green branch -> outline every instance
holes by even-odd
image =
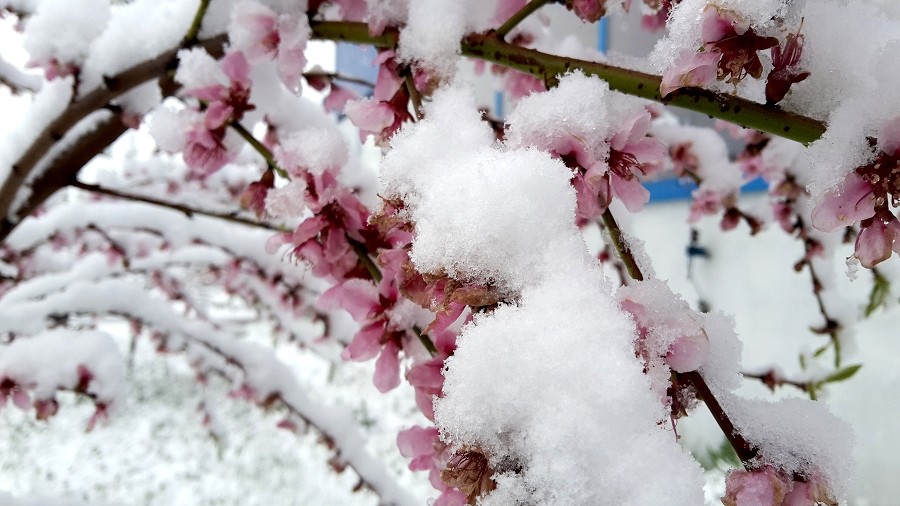
[[[258,140],[244,127],[240,123],[232,120],[229,125],[237,133],[256,151],[264,158],[269,169],[274,171],[283,178],[290,180],[289,174],[275,162],[273,153],[264,145]]]
[[[211,0],[200,0],[199,5],[191,24],[183,39],[182,45],[187,46],[193,45],[196,41],[202,25],[202,21],[208,9]]]
[[[678,89],[664,99],[659,92],[661,77],[611,65],[553,55],[507,43],[495,32],[469,35],[461,41],[461,54],[527,73],[552,85],[558,80],[557,76],[576,70],[601,78],[608,83],[612,90],[696,112],[809,145],[823,135],[826,126],[821,121],[731,95],[691,87]],[[373,45],[384,48],[395,47],[399,38],[397,30],[387,30],[380,36],[370,36],[366,24],[347,22],[315,22],[311,24],[314,38]]]

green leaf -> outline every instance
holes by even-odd
[[[890,290],[890,284],[888,280],[877,271],[873,271],[874,280],[872,289],[869,297],[869,301],[865,309],[865,317],[868,317],[878,309],[885,306]]]
[[[844,381],[850,378],[857,373],[857,372],[862,366],[862,364],[855,364],[846,367],[835,372],[827,376],[823,381],[823,383],[831,383]]]

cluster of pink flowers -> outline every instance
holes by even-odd
[[[651,118],[650,112],[642,110],[632,116],[608,139],[609,153],[605,160],[597,160],[576,138],[556,146],[550,150],[576,169],[573,184],[576,190],[578,217],[582,220],[590,220],[602,214],[610,204],[614,196],[619,198],[628,209],[633,212],[642,209],[649,199],[649,192],[641,183],[639,177],[649,176],[660,170],[666,154],[666,147],[658,140],[648,136]]]
[[[845,177],[839,185],[827,194],[812,213],[812,225],[817,229],[827,232],[859,223],[860,230],[855,245],[854,255],[864,267],[870,268],[891,257],[894,251],[900,252],[900,223],[890,207],[900,205],[900,119],[895,119],[883,125],[879,132],[878,152],[872,161],[855,169]]]
[[[360,138],[362,142],[370,135],[374,135],[378,145],[385,145],[392,135],[407,121],[412,119],[408,106],[410,98],[409,90],[404,85],[404,78],[401,72],[414,72],[408,69],[404,70],[398,64],[394,50],[386,50],[379,53],[373,64],[378,66],[378,73],[372,97],[346,103],[344,111],[350,119],[360,130]],[[429,76],[424,72],[415,70],[413,82],[418,90],[429,90]]]
[[[246,112],[251,110],[255,107],[249,103],[251,82],[249,77],[250,69],[248,62],[243,53],[235,51],[228,54],[221,60],[221,69],[230,81],[230,85],[216,84],[186,89],[185,93],[198,99],[206,105],[203,112],[187,131],[183,155],[185,163],[202,177],[212,174],[234,159],[236,153],[228,148],[225,139],[229,122],[240,120]]]
[[[777,38],[759,35],[749,23],[736,13],[710,4],[703,11],[701,21],[701,47],[695,51],[686,51],[679,56],[672,67],[663,74],[660,91],[663,97],[682,87],[695,86],[705,86],[716,80],[724,81],[736,85],[748,75],[756,79],[762,78],[763,65],[758,52],[768,49],[772,50],[773,69],[768,76],[766,94],[768,103],[776,103],[783,99],[792,85],[805,79],[809,74],[799,67],[804,37],[799,32],[789,35],[782,48]]]

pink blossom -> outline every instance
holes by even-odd
[[[861,229],[856,241],[854,255],[859,260],[861,265],[867,268],[872,268],[877,264],[891,257],[893,251],[900,253],[900,223],[892,213],[886,213],[880,213],[872,218],[862,220],[860,225]]]
[[[239,199],[243,207],[254,212],[258,218],[262,218],[266,213],[266,199],[269,192],[274,186],[274,171],[268,170],[263,173],[260,180],[249,184],[247,188],[241,195]]]
[[[362,21],[367,12],[367,4],[365,0],[331,0],[340,7],[341,18],[346,21]]]
[[[785,481],[773,468],[767,466],[761,469],[750,471],[740,469],[732,470],[726,478],[726,495],[722,499],[722,503],[726,506],[774,506],[781,505],[789,486]]]
[[[274,59],[280,79],[289,89],[296,90],[300,84],[300,78],[306,63],[305,49],[311,33],[308,21],[305,15],[299,12],[293,15],[284,14],[279,15],[264,5],[251,0],[245,0],[237,5],[234,11],[230,33],[231,41],[236,50],[245,52],[253,63],[265,58]]]
[[[228,149],[224,142],[225,131],[223,126],[210,130],[204,122],[193,124],[186,134],[187,140],[183,153],[183,159],[188,166],[202,177],[208,176],[220,169],[235,158],[236,154]],[[214,118],[214,122],[219,120]]]
[[[799,27],[797,33],[788,35],[783,50],[781,45],[773,47],[771,51],[773,67],[767,77],[765,92],[767,104],[774,104],[781,101],[786,95],[792,85],[806,79],[810,73],[799,68],[799,63],[803,48],[804,36],[799,33]]]
[[[642,209],[649,199],[649,193],[637,178],[637,174],[648,175],[660,169],[667,150],[659,140],[649,137],[650,117],[648,111],[641,111],[626,121],[621,129],[615,133],[610,141],[610,149],[608,161],[610,184],[610,188],[615,196],[619,197],[629,210],[634,212]]]
[[[363,142],[368,135],[378,134],[393,124],[394,120],[394,112],[389,103],[369,98],[347,103],[344,110],[352,123],[360,129],[360,140]]]
[[[816,506],[820,505],[829,506],[836,506],[837,504],[830,496],[823,482],[815,477],[805,482],[794,482],[792,489],[785,497],[781,506]]]
[[[864,219],[871,218],[875,213],[875,200],[872,185],[859,176],[856,172],[852,172],[834,189],[827,194],[820,204],[816,206],[812,213],[812,226],[824,232],[829,232],[841,226],[847,226]]]
[[[336,85],[332,83],[329,94],[325,98],[323,104],[326,111],[339,113],[344,111],[347,104],[352,101],[359,99],[359,95],[355,91]]]
[[[713,82],[717,75],[717,65],[721,55],[714,52],[697,52],[685,51],[679,56],[674,65],[663,73],[660,88],[660,93],[664,98],[681,87],[688,87],[695,86],[700,87],[705,86]]]
[[[595,23],[606,14],[606,0],[567,0],[567,7],[571,9],[583,21],[589,23]]]
[[[509,100],[514,102],[524,97],[537,92],[546,91],[546,86],[542,81],[529,74],[511,69],[509,69],[503,74],[502,85],[503,90],[508,94]]]
[[[709,340],[705,332],[683,335],[676,339],[669,349],[666,356],[666,363],[670,366],[672,370],[679,373],[683,373],[696,370],[704,363],[708,356],[709,350]]]
[[[396,94],[403,84],[403,80],[399,74],[399,65],[397,64],[395,51],[391,50],[384,50],[379,52],[373,61],[373,65],[378,67],[378,72],[372,97],[378,101],[388,101]]]

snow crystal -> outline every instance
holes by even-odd
[[[298,169],[307,170],[315,174],[321,174],[324,170],[339,169],[347,163],[349,155],[347,142],[341,133],[335,129],[307,128],[302,130],[290,133],[280,138],[280,143],[275,152],[276,160],[281,167],[287,170]]]
[[[149,120],[149,132],[159,148],[170,153],[177,153],[182,151],[186,143],[186,131],[189,124],[199,120],[199,114],[182,108],[179,112],[166,104],[154,110]],[[174,100],[167,103],[175,103]]]
[[[217,61],[203,48],[193,48],[179,51],[178,55],[179,63],[174,79],[187,88],[200,88],[219,85],[229,87],[230,81]]]
[[[304,197],[304,193],[306,189],[306,185],[303,180],[297,179],[292,181],[283,187],[270,189],[267,193],[265,201],[266,211],[269,215],[275,218],[290,219],[298,218],[306,208]]]
[[[124,394],[125,370],[124,361],[113,338],[104,332],[61,329],[48,331],[32,337],[20,337],[8,345],[0,348],[0,377],[9,378],[17,383],[31,388],[34,395],[38,400],[52,399],[57,389],[75,389],[80,382],[79,368],[86,368],[92,375],[86,392],[96,395],[98,402],[113,404]]]

